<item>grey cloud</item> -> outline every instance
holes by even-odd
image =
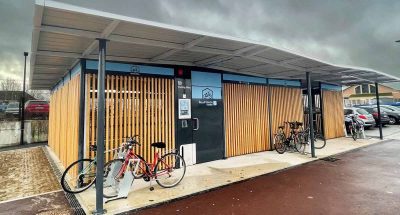
[[[23,72],[23,51],[30,51],[30,45],[32,26],[33,6],[33,2],[29,1],[11,1],[1,0],[0,3],[0,53],[0,79],[13,78],[21,79]]]
[[[106,0],[59,0],[62,2],[114,13],[177,25],[192,28],[262,41],[277,47],[287,49],[336,64],[345,64],[373,68],[393,75],[400,76],[399,68],[400,62],[400,44],[393,43],[400,38],[399,30],[400,16],[400,2],[395,0],[383,0],[379,1],[365,0],[354,1],[340,0],[327,1],[313,0],[292,1],[288,0],[273,0],[269,1],[259,0],[248,1],[218,0],[191,1],[173,0],[149,0],[145,1],[131,0],[110,1]],[[0,57],[6,53],[14,53],[18,58],[23,49],[29,49],[32,11],[32,3],[20,0],[5,3],[1,3],[1,17],[5,17],[4,12],[8,15],[11,22],[17,24],[10,27],[7,33],[3,33],[8,24],[0,23],[1,31],[1,38],[14,36],[19,48],[15,48],[13,44],[4,44],[0,42]],[[14,10],[25,11],[23,15]],[[29,35],[27,38],[21,35]],[[5,62],[2,57],[0,61]],[[14,50],[19,50],[17,54]]]

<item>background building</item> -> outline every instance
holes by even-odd
[[[375,97],[376,89],[374,84],[362,84],[345,88],[343,91],[344,102],[345,106],[349,106],[369,104],[376,104],[376,99]],[[380,101],[384,104],[395,104],[400,102],[400,90],[387,86],[383,85],[379,85],[379,89]]]

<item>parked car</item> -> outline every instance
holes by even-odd
[[[0,113],[4,113],[7,107],[7,104],[5,103],[0,103]]]
[[[378,109],[374,106],[361,106],[359,107],[365,110],[373,116],[375,120],[376,124],[378,124]],[[381,122],[382,126],[384,126],[388,124],[390,124],[390,119],[387,113],[383,110],[381,110]]]
[[[389,105],[393,106],[400,107],[400,102],[395,102]]]
[[[354,107],[350,107],[348,108],[344,108],[344,115],[347,117],[354,115],[360,120],[363,121],[364,125],[364,128],[368,129],[369,128],[373,126],[375,126],[376,122],[373,116],[365,110],[361,108]]]
[[[5,109],[5,113],[7,116],[18,117],[20,113],[19,103],[17,102],[10,102],[7,106],[6,111]]]
[[[44,117],[48,116],[49,110],[49,105],[47,101],[41,100],[30,100],[25,103],[25,114],[27,118],[36,117]]]
[[[389,105],[380,105],[383,109],[383,111],[387,112],[388,115],[391,120],[391,124],[400,123],[400,107],[393,106]]]

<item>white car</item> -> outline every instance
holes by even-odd
[[[361,120],[364,122],[364,126],[365,128],[369,128],[375,126],[375,121],[372,115],[365,110],[361,108],[353,107],[349,107],[351,108],[344,108],[344,115],[346,116],[353,115],[357,116],[357,119]]]
[[[6,115],[18,116],[20,114],[20,110],[19,103],[17,102],[10,102],[7,106],[6,110],[5,111]]]

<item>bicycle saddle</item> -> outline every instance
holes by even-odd
[[[166,147],[166,144],[163,142],[155,142],[151,144],[152,147],[161,148],[161,149]]]

